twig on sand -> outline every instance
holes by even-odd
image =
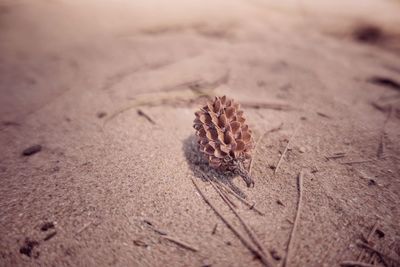
[[[198,251],[198,249],[184,242],[170,236],[168,236],[166,232],[159,230],[153,225],[153,223],[146,219],[144,219],[143,222],[147,224],[153,231],[160,235],[161,235],[161,237],[182,247],[189,250],[196,252]],[[127,215],[126,217],[128,218]]]
[[[42,240],[47,241],[54,237],[57,233],[57,231],[55,231],[50,233]]]
[[[366,160],[353,161],[345,162],[340,162],[340,164],[347,164],[345,165],[357,164],[369,162],[374,161],[373,159],[368,159]]]
[[[198,249],[184,242],[172,237],[168,236],[163,236],[161,237],[181,247],[191,251],[196,252],[198,251]]]
[[[138,115],[143,117],[148,120],[151,124],[155,125],[156,124],[154,120],[148,115],[143,111],[140,109],[138,109],[137,112]]]
[[[147,93],[135,96],[135,98],[126,106],[118,110],[106,117],[103,123],[103,128],[112,120],[123,113],[130,110],[134,108],[138,108],[144,106],[151,106],[164,105],[175,106],[180,103],[190,104],[191,101],[195,101],[203,97],[211,97],[215,95],[214,91],[216,87],[210,87],[204,88],[203,87],[199,88],[186,90],[162,91],[151,93]]]
[[[267,260],[252,244],[240,234],[240,232],[231,225],[228,221],[214,206],[204,194],[199,187],[192,177],[191,178],[192,182],[194,185],[196,190],[205,202],[215,213],[224,223],[238,238],[247,249],[255,256],[266,266],[276,266],[271,262]]]
[[[157,229],[153,224],[153,223],[146,219],[144,219],[143,222],[147,224],[153,231],[161,235],[165,235],[164,236],[168,234],[164,231]]]
[[[301,125],[297,126],[289,140],[280,158],[274,171],[274,174],[276,174],[280,166],[282,160],[284,156],[285,155],[289,145],[297,132],[300,126]]]
[[[316,112],[317,114],[318,115],[325,118],[331,119],[332,117],[324,113],[320,112]]]
[[[394,255],[396,246],[396,240],[394,240],[389,247],[390,251],[388,251],[389,256],[390,255]],[[370,260],[375,260],[375,258],[373,258]],[[372,262],[370,261],[370,263],[374,263]],[[375,253],[374,255],[376,255]]]
[[[253,151],[254,156],[251,160],[250,162],[249,169],[249,175],[251,175],[251,173],[255,156],[257,151],[257,148],[263,138],[270,133],[275,132],[281,130],[283,123],[280,124],[280,125],[264,132],[259,138],[255,144],[254,149],[254,153]]]
[[[218,188],[218,190],[216,185],[211,179],[207,178],[206,178],[211,184],[213,187],[217,192],[220,196],[223,201],[229,206],[231,206],[237,208],[236,204],[230,199],[228,195],[224,194],[224,192]]]
[[[294,110],[296,109],[287,104],[274,103],[262,102],[241,102],[241,106],[245,108],[262,109],[271,109],[275,110],[286,111]]]
[[[237,198],[240,201],[247,206],[252,210],[253,210],[260,215],[264,216],[266,214],[262,212],[255,207],[255,203],[253,203],[253,204],[249,202],[245,199],[239,195],[234,191],[230,188],[224,184],[216,180],[217,184],[218,185],[222,188],[227,192],[231,194]]]
[[[391,107],[391,105],[389,104],[383,105],[385,104],[380,104],[376,102],[371,102],[371,105],[376,109],[382,112],[386,113]]]
[[[335,159],[345,157],[346,155],[346,153],[344,152],[339,152],[337,153],[332,154],[334,155],[329,156],[325,156],[325,157],[327,160],[331,159]]]
[[[392,106],[390,106],[387,112],[388,113],[386,118],[384,122],[382,127],[382,131],[379,146],[378,145],[377,157],[380,159],[384,157],[386,149],[385,142],[385,138],[387,134],[386,131],[386,126],[391,116],[392,112]]]
[[[272,256],[268,253],[266,253],[263,247],[257,237],[257,236],[254,235],[252,231],[246,223],[239,214],[235,211],[233,207],[229,202],[225,201],[229,208],[239,220],[246,232],[249,236],[250,238],[266,259],[270,262],[272,262]],[[223,191],[218,188],[210,178],[209,180],[211,184],[215,190],[221,197],[222,199],[226,196]]]
[[[344,267],[376,267],[376,265],[365,263],[358,261],[342,261],[340,265]]]
[[[368,244],[371,240],[373,236],[373,234],[374,234],[378,227],[378,220],[377,220],[370,232],[366,239],[366,240]],[[364,255],[364,251],[362,250],[359,255],[357,259],[357,261],[360,261]]]
[[[213,236],[215,234],[217,230],[218,225],[217,222],[213,228],[212,232],[211,233]]]
[[[360,246],[370,250],[378,255],[387,265],[400,266],[400,258],[399,260],[397,256],[396,258],[391,255],[389,255],[359,240],[355,243]],[[394,264],[389,264],[389,263],[393,263]]]
[[[286,255],[284,259],[283,264],[282,266],[285,267],[289,259],[290,254],[292,245],[292,241],[294,237],[298,223],[298,218],[299,220],[302,204],[302,196],[303,178],[304,174],[303,170],[301,170],[298,176],[298,186],[299,192],[298,201],[297,210],[295,218],[290,236],[288,242],[287,250]]]
[[[77,234],[79,234],[89,227],[92,223],[93,222],[89,222],[85,224],[81,229],[77,231]]]

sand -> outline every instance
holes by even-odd
[[[199,91],[211,94],[226,95],[244,103],[273,103],[275,108],[245,108],[246,117],[257,139],[265,132],[282,124],[281,130],[266,134],[256,146],[252,171],[256,187],[247,188],[241,178],[221,179],[224,183],[230,182],[266,215],[261,216],[231,196],[237,211],[258,237],[266,251],[274,251],[276,266],[282,266],[298,205],[297,175],[303,169],[302,203],[286,266],[338,266],[344,260],[355,260],[365,251],[364,263],[370,261],[370,254],[356,245],[356,241],[369,233],[378,220],[380,234],[374,234],[371,240],[378,249],[399,251],[400,222],[400,99],[399,95],[400,65],[399,25],[400,3],[396,1],[300,1],[168,1],[161,3],[150,1],[104,3],[96,1],[3,1],[0,6],[0,266],[261,266],[261,264],[205,203],[191,182],[193,178],[212,204],[245,236],[242,226],[210,184],[202,179],[201,172],[211,174],[211,170],[195,161],[197,156],[194,144],[193,113],[205,100],[196,96]],[[273,172],[290,138],[290,143],[277,172]],[[188,249],[166,239],[164,234],[195,249]],[[23,155],[23,150],[38,145]]]

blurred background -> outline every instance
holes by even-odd
[[[107,78],[118,72],[121,77],[132,68],[148,64],[160,64],[183,59],[208,56],[213,53],[214,48],[224,46],[228,47],[235,43],[247,44],[253,41],[264,41],[266,45],[296,47],[297,43],[307,43],[308,48],[322,49],[320,41],[312,38],[323,35],[342,40],[346,45],[354,40],[369,43],[390,51],[399,52],[399,2],[374,0],[332,1],[295,0],[275,1],[250,0],[246,1],[122,1],[60,1],[56,0],[40,1],[12,1],[2,0],[0,6],[1,91],[1,120],[12,120],[14,116],[22,116],[40,107],[69,88],[81,86],[83,91],[94,91],[107,85],[102,84]],[[118,97],[112,93],[105,93],[100,89],[99,95],[106,94],[110,97]],[[230,57],[219,52],[220,60]],[[138,90],[154,90],[147,86]],[[155,78],[151,84],[157,83]],[[197,70],[197,76],[202,71]]]

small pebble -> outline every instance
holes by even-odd
[[[300,153],[305,153],[306,152],[306,148],[304,147],[300,147],[299,149]]]
[[[41,145],[34,145],[29,147],[24,150],[23,150],[22,154],[25,156],[29,156],[41,151],[42,148]]]
[[[55,227],[54,223],[50,222],[48,222],[44,223],[41,227],[41,231],[46,231],[50,229],[53,229]]]
[[[274,259],[278,261],[282,259],[282,258],[279,254],[275,249],[271,249],[270,251],[271,255]]]
[[[376,232],[379,238],[383,238],[385,235],[385,234],[382,230],[378,229],[377,228]]]
[[[27,238],[25,241],[23,246],[21,246],[19,251],[20,253],[25,255],[29,257],[31,257],[32,256],[32,251],[34,248],[35,247],[39,245],[39,243],[37,241],[33,240],[31,240]]]
[[[106,116],[108,114],[106,113],[107,112],[101,111],[97,113],[97,117],[100,118],[102,118]]]

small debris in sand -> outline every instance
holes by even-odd
[[[58,166],[56,166],[50,170],[53,172],[57,172],[60,171],[60,167]]]
[[[39,242],[35,241],[36,240],[31,240],[27,238],[24,243],[23,246],[21,246],[19,251],[20,253],[25,255],[29,257],[33,256],[32,255],[33,248],[39,245]]]
[[[16,122],[12,121],[3,121],[2,124],[4,126],[20,126],[20,124]]]
[[[213,228],[212,232],[211,233],[213,236],[215,234],[217,230],[218,225],[217,222]]]
[[[260,87],[264,87],[266,84],[266,82],[262,80],[258,80],[257,82],[257,86]]]
[[[374,179],[376,178],[366,173],[365,171],[361,170],[356,170],[356,172],[358,172],[360,178],[361,178],[367,181],[368,185],[375,185],[382,186]]]
[[[287,104],[274,103],[262,102],[246,102],[242,101],[241,104],[241,106],[245,108],[260,109],[267,109],[283,111],[289,111],[294,110],[296,109]]]
[[[317,114],[318,115],[325,118],[331,119],[332,117],[321,112],[316,112]]]
[[[161,230],[159,230],[155,228],[152,229],[157,233],[161,235],[167,235],[167,233]]]
[[[286,153],[290,144],[294,138],[294,136],[295,136],[297,132],[300,127],[300,125],[298,125],[295,129],[292,135],[288,141],[284,150],[278,162],[274,171],[274,174],[276,174],[282,161],[282,160]]]
[[[47,222],[43,224],[42,223],[41,230],[42,231],[46,231],[50,229],[53,229],[55,226],[53,222]]]
[[[291,219],[286,219],[287,222],[291,224],[295,224],[294,223]]]
[[[22,151],[22,155],[25,156],[30,156],[37,153],[42,150],[42,146],[40,145],[34,145],[24,149],[24,151]]]
[[[105,117],[106,115],[107,117],[107,113],[103,111],[101,111],[97,113],[96,116],[100,119]]]
[[[282,202],[282,201],[278,199],[277,201],[276,199],[276,202],[278,205],[285,206]]]
[[[371,102],[371,105],[376,109],[380,111],[385,113],[389,111],[392,107],[392,105],[390,104],[382,104],[375,102]]]
[[[163,236],[163,238],[181,247],[191,251],[196,252],[198,251],[198,249],[190,245],[175,238],[174,238],[167,236]]]
[[[392,79],[387,77],[375,76],[368,79],[368,82],[378,85],[387,87],[395,90],[400,91],[400,83]]]
[[[344,152],[338,152],[334,153],[332,154],[334,155],[324,157],[328,160],[331,159],[333,159],[342,158],[346,156],[346,153]]]
[[[340,162],[340,164],[352,165],[353,164],[359,164],[369,162],[375,161],[371,159],[369,159],[367,160],[352,161],[346,162]]]
[[[137,112],[138,115],[143,117],[150,122],[150,123],[154,125],[156,124],[154,120],[142,110],[140,109],[138,109]]]
[[[146,219],[144,219],[143,222],[150,226],[153,226],[153,224],[149,221]]]
[[[383,38],[383,33],[382,29],[377,26],[373,25],[361,25],[356,28],[353,32],[353,38],[358,41],[360,42],[369,43],[375,43],[379,41]]]
[[[164,231],[157,229],[153,224],[153,223],[146,219],[144,219],[143,222],[147,224],[153,231],[161,235],[166,235],[168,234]]]
[[[376,230],[376,234],[377,234],[379,238],[383,238],[385,235],[385,234],[381,229],[377,228]]]
[[[141,240],[134,240],[133,242],[135,246],[143,247],[147,248],[149,245],[143,241]]]
[[[79,234],[88,228],[92,223],[93,222],[89,222],[85,224],[81,229],[77,231],[77,234]]]
[[[276,249],[272,249],[271,248],[270,253],[274,260],[279,261],[282,259],[282,258]]]
[[[42,240],[47,241],[54,237],[57,233],[56,231],[50,233]]]

